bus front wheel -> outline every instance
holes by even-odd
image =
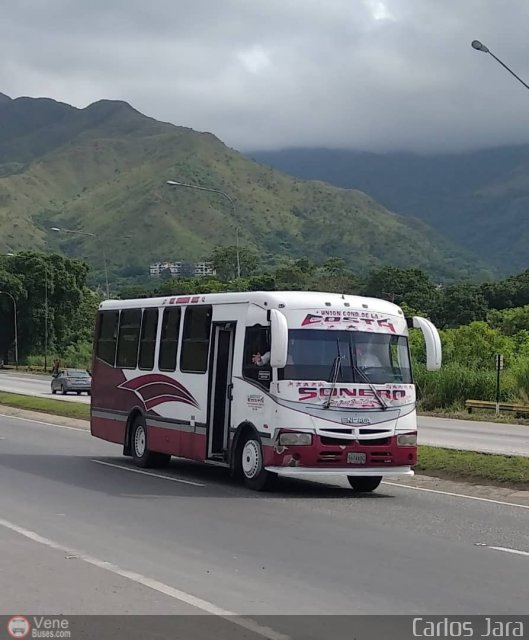
[[[348,476],[347,478],[352,489],[356,492],[361,493],[365,493],[374,491],[380,484],[382,480],[382,477],[374,476]]]
[[[134,462],[137,466],[145,468],[150,467],[160,467],[168,464],[171,456],[168,454],[153,452],[148,449],[148,445],[147,430],[143,418],[137,417],[132,428],[131,439],[131,443],[132,455]]]
[[[271,489],[274,485],[278,475],[268,472],[264,467],[263,456],[261,442],[253,435],[248,435],[243,441],[239,449],[239,461],[243,479],[246,486],[251,489],[257,491],[265,491]]]

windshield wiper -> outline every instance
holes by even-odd
[[[337,338],[337,355],[333,361],[332,378],[331,380],[332,384],[328,398],[323,406],[327,409],[330,408],[332,396],[337,383],[339,373],[342,367],[341,362],[342,357],[340,350],[339,341]]]
[[[356,363],[356,359],[353,357],[353,353],[351,345],[351,341],[349,339],[349,351],[351,362],[352,367],[355,372],[363,379],[366,384],[368,384],[375,397],[378,401],[384,411],[389,408],[386,403],[378,393],[376,388],[365,373],[360,369]]]

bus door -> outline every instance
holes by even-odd
[[[228,444],[231,405],[232,397],[232,375],[235,329],[236,322],[223,322],[221,323],[214,323],[212,328],[213,346],[211,353],[211,374],[209,387],[208,452],[208,458],[218,459],[226,457]]]

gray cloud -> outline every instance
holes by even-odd
[[[529,93],[489,56],[472,50],[469,43],[476,37],[486,43],[493,52],[529,82],[529,60],[526,50],[529,4],[524,0],[272,0],[114,0],[20,0],[3,2],[0,36],[3,50],[0,59],[0,90],[10,95],[48,96],[81,107],[101,98],[123,99],[152,117],[216,134],[228,144],[241,149],[315,145],[376,150],[455,150],[529,141]]]

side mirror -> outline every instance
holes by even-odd
[[[270,366],[276,368],[282,368],[286,366],[288,351],[288,327],[286,318],[280,311],[273,309],[270,311],[271,331],[271,341]]]
[[[420,317],[413,317],[413,327],[420,329],[424,337],[426,345],[426,362],[427,370],[432,371],[438,370],[441,368],[442,360],[442,348],[439,334],[435,326],[427,319]]]

